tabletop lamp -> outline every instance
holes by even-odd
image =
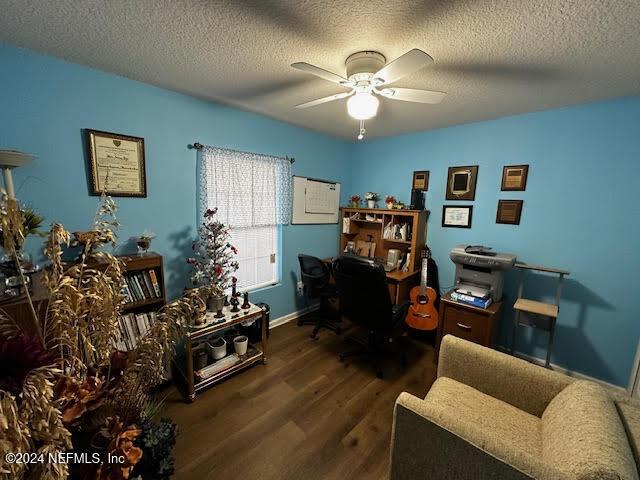
[[[0,150],[0,168],[2,169],[4,181],[4,185],[8,195],[11,198],[15,198],[15,193],[12,175],[12,169],[18,167],[28,164],[35,158],[35,156],[21,152],[12,150]]]

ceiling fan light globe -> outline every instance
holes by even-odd
[[[350,116],[358,120],[366,120],[372,118],[376,115],[379,104],[379,100],[369,93],[361,93],[359,92],[352,96],[347,102],[347,109]]]

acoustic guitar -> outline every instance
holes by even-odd
[[[429,331],[437,328],[439,320],[439,315],[435,305],[438,294],[435,290],[427,285],[428,275],[428,261],[431,256],[430,250],[426,247],[422,253],[421,281],[420,286],[413,287],[410,292],[410,299],[411,303],[405,321],[409,326],[415,329]]]

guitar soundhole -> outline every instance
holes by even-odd
[[[422,305],[426,304],[428,302],[428,298],[426,296],[420,295],[418,298],[418,303]]]

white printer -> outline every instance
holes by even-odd
[[[502,298],[504,271],[512,267],[516,261],[516,256],[512,254],[491,252],[491,248],[482,246],[472,246],[458,245],[451,250],[450,257],[456,266],[455,279],[455,291],[483,299],[491,298],[493,302],[499,302]]]

